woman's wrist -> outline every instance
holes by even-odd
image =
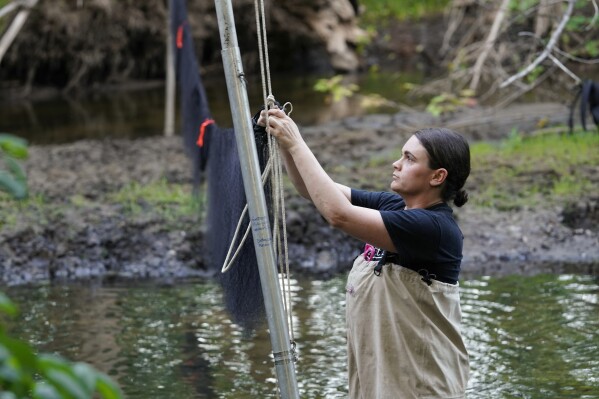
[[[310,150],[306,143],[302,140],[300,141],[295,143],[284,149],[292,156],[290,157],[295,157],[299,154],[306,150],[310,151]]]

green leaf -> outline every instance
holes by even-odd
[[[0,149],[9,155],[19,159],[23,159],[28,156],[27,141],[19,137],[10,134],[4,133],[0,133]]]
[[[20,368],[28,370],[34,370],[36,367],[36,358],[34,353],[30,346],[23,342],[14,339],[4,335],[0,335],[0,345],[4,346],[7,349],[11,356],[15,358]]]
[[[38,358],[38,365],[41,372],[45,373],[54,370],[70,371],[71,367],[70,363],[66,360],[59,356],[50,354],[41,354]]]
[[[96,387],[97,391],[101,394],[104,399],[122,399],[123,395],[117,385],[107,376],[101,373],[98,373],[97,378]]]
[[[15,178],[7,172],[0,170],[0,191],[5,191],[10,195],[17,199],[23,199],[27,197],[27,187],[25,183]]]
[[[85,363],[76,363],[73,367],[74,374],[82,385],[90,397],[91,397],[95,389],[98,372],[89,365]]]
[[[585,44],[585,49],[590,57],[597,57],[599,54],[599,41],[597,40],[591,40],[586,43]]]
[[[8,382],[9,384],[18,385],[21,383],[21,375],[20,371],[15,363],[14,358],[10,358],[0,366],[0,382]]]
[[[26,180],[26,175],[24,171],[17,161],[15,159],[11,158],[6,158],[5,161],[7,166],[9,170],[16,178],[18,180],[25,182]]]
[[[10,316],[16,316],[18,312],[18,309],[16,305],[2,292],[0,292],[0,311]]]
[[[90,397],[79,380],[70,372],[59,369],[52,369],[47,371],[45,375],[48,382],[58,390],[61,394],[65,395],[69,398],[80,399],[86,399]]]
[[[33,390],[33,399],[64,399],[56,389],[45,381],[41,381],[36,383]]]

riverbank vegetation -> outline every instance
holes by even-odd
[[[514,131],[508,139],[498,143],[475,143],[472,147],[473,184],[476,192],[473,202],[479,206],[506,209],[556,205],[578,200],[590,194],[599,192],[599,180],[596,173],[599,162],[599,135],[595,132],[580,131],[572,135],[551,133],[528,136]]]
[[[419,1],[403,0],[359,0],[361,13],[360,18],[361,25],[370,26],[370,24],[379,24],[383,21],[388,21],[389,19],[406,20],[414,20],[425,17],[431,14],[444,12],[451,0],[423,0]]]
[[[480,104],[491,102],[496,106],[505,106],[542,85],[549,88],[544,91],[548,95],[553,94],[557,101],[561,100],[558,93],[569,90],[581,83],[585,75],[592,73],[587,68],[598,63],[599,49],[599,10],[593,2],[572,0],[557,2],[546,0],[519,1],[505,0],[490,3],[453,0],[446,9],[447,25],[438,54],[440,64],[446,66],[447,74],[425,88],[428,93],[450,92],[455,93],[465,89],[474,91]]]

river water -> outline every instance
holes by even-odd
[[[210,279],[168,286],[146,283],[46,285],[33,287],[12,287],[6,293],[21,307],[20,321],[10,329],[13,334],[33,344],[43,352],[57,352],[70,359],[88,362],[112,376],[130,399],[163,398],[276,398],[276,381],[272,364],[270,339],[265,325],[250,333],[233,323],[223,304],[221,287]],[[463,280],[461,289],[465,340],[470,354],[471,370],[468,398],[599,398],[599,278],[590,276],[570,274],[496,277],[474,277]],[[326,280],[303,278],[292,280],[293,304],[293,329],[298,348],[297,378],[302,398],[346,398],[347,392],[344,313],[345,275]]]

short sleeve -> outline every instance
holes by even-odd
[[[359,190],[351,189],[351,201],[353,205],[371,209],[395,211],[401,210],[405,207],[405,203],[402,197],[397,194],[386,192],[371,192],[363,190]]]

